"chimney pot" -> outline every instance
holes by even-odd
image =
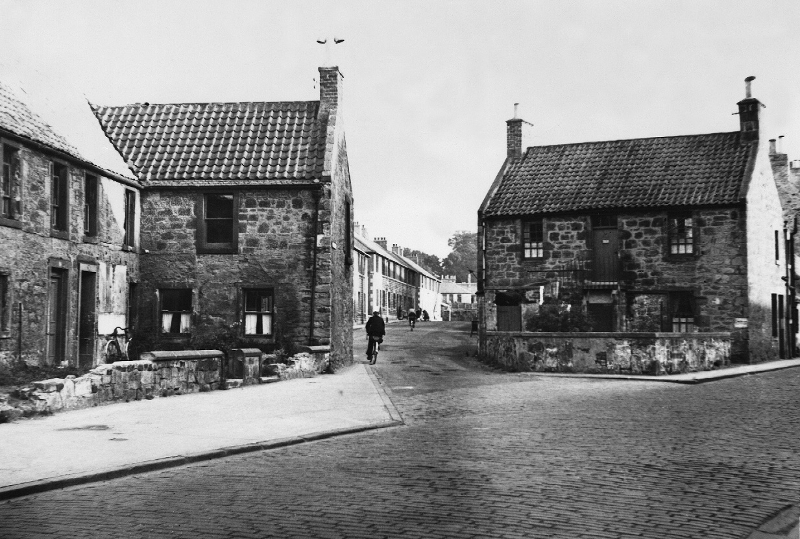
[[[771,155],[775,155],[776,153],[776,139],[770,139],[769,142],[769,154]]]
[[[776,153],[784,153],[783,150],[783,142],[784,136],[780,135],[778,138],[776,151],[778,152]]]
[[[749,76],[745,79],[746,87],[746,98],[750,98],[752,97],[751,90],[751,85],[752,81],[757,77],[754,76]]]

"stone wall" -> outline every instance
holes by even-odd
[[[238,248],[235,254],[198,254],[195,245],[197,229],[197,205],[202,203],[202,190],[144,191],[143,202],[142,247],[150,252],[141,256],[142,276],[140,314],[141,326],[152,331],[160,331],[157,289],[162,288],[191,288],[193,292],[193,328],[199,332],[204,327],[241,327],[243,311],[242,288],[272,288],[274,292],[275,317],[272,336],[254,339],[280,347],[290,343],[297,345],[308,343],[309,333],[314,232],[313,225],[316,203],[311,189],[286,189],[245,190],[238,192]],[[318,277],[324,278],[329,266],[324,259],[330,245],[321,245],[318,254]],[[329,327],[330,309],[316,310],[315,323],[321,330]]]
[[[529,333],[487,332],[481,343],[480,355],[484,360],[512,371],[611,373],[648,374],[653,375],[710,370],[730,365],[731,345],[731,334],[722,332],[685,334],[663,333]]]
[[[215,350],[199,350],[179,352],[154,352],[143,354],[143,359],[97,366],[87,374],[80,377],[69,376],[64,379],[53,379],[33,383],[35,390],[28,397],[37,412],[52,412],[90,407],[97,405],[208,391],[220,388],[223,353]]]
[[[22,361],[32,365],[44,365],[47,361],[47,326],[48,290],[51,267],[66,273],[66,294],[63,314],[65,318],[64,354],[60,361],[78,365],[78,312],[81,269],[96,274],[94,345],[86,362],[88,367],[103,362],[105,344],[114,327],[127,327],[129,283],[138,281],[138,257],[135,251],[123,250],[125,190],[132,188],[107,178],[98,178],[97,234],[93,237],[85,236],[83,216],[85,199],[85,170],[73,163],[68,164],[69,209],[67,232],[51,235],[50,216],[51,185],[49,156],[22,146],[20,151],[21,212],[17,220],[0,220],[0,273],[8,278],[7,311],[0,319],[5,320],[5,327],[0,327],[0,364],[8,364],[17,359],[19,329],[18,302],[22,302]]]
[[[625,212],[617,215],[619,246],[619,294],[608,297],[614,307],[615,330],[622,331],[641,325],[637,319],[649,317],[652,306],[641,300],[641,295],[686,292],[695,299],[695,326],[702,332],[724,331],[733,333],[733,354],[741,360],[747,357],[749,333],[746,328],[737,327],[737,321],[751,316],[752,284],[748,283],[748,229],[748,216],[741,205],[717,208],[701,208],[693,210],[694,254],[677,256],[669,254],[668,237],[668,214],[664,211]],[[523,298],[538,284],[559,281],[562,289],[569,286],[580,292],[584,283],[592,279],[593,261],[592,228],[590,215],[544,216],[544,257],[537,259],[522,259],[520,219],[486,219],[486,256],[484,316],[487,330],[497,328],[493,302],[497,291],[512,292]],[[757,315],[749,331],[765,334],[761,313]],[[774,258],[765,261],[773,266],[765,280],[775,283]]]

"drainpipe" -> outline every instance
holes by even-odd
[[[311,192],[314,199],[314,215],[312,228],[313,234],[312,263],[311,295],[310,300],[309,333],[309,345],[315,345],[315,339],[314,329],[315,319],[315,299],[317,271],[317,253],[319,233],[319,204],[322,192],[321,186],[317,186],[317,189]]]
[[[24,364],[22,356],[22,342],[23,320],[23,306],[22,302],[18,302],[18,363],[21,368]]]

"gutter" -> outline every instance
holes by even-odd
[[[3,137],[27,145],[32,146],[39,151],[73,163],[78,164],[81,168],[85,168],[96,174],[109,178],[126,185],[141,190],[142,186],[139,182],[103,168],[88,161],[82,158],[77,157],[65,151],[56,149],[46,144],[34,140],[8,131],[4,129],[0,129]]]

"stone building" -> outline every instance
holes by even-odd
[[[137,328],[142,335],[157,334],[162,341],[188,342],[227,328],[253,344],[290,349],[302,345],[328,345],[334,367],[352,362],[353,278],[352,196],[342,113],[342,76],[337,67],[322,67],[320,71],[320,101],[154,104],[92,107],[101,126],[142,185],[141,274]]]
[[[360,277],[363,281],[363,294],[353,300],[369,315],[377,310],[386,320],[406,317],[407,310],[420,308],[428,312],[430,318],[436,320],[440,319],[439,287],[441,279],[402,254],[404,250],[396,244],[389,249],[386,238],[380,237],[373,241],[369,238],[365,227],[356,226],[355,247],[354,256],[363,257],[363,272]],[[363,317],[357,316],[353,323],[360,324]]]
[[[24,362],[30,365],[90,366],[103,361],[106,344],[116,328],[130,326],[132,303],[139,277],[139,183],[99,129],[95,119],[83,100],[37,107],[32,101],[33,92],[19,83],[4,81],[0,83],[0,156],[3,162],[0,182],[0,364]],[[52,126],[59,122],[65,126],[65,131]],[[44,98],[36,104],[48,103]]]
[[[490,357],[504,356],[510,361],[528,361],[519,368],[542,368],[546,349],[558,350],[555,360],[574,370],[604,368],[623,356],[616,368],[642,369],[640,357],[657,357],[662,367],[672,361],[675,368],[685,368],[691,355],[690,368],[710,368],[730,360],[749,363],[793,356],[797,322],[787,258],[792,259],[792,228],[785,225],[766,139],[760,135],[761,103],[751,95],[748,77],[746,97],[738,103],[740,127],[732,132],[531,147],[523,152],[521,138],[522,119],[507,121],[507,157],[478,212],[480,333],[482,351]],[[521,332],[526,320],[539,316],[542,303],[558,304],[563,311],[584,314],[598,345],[587,345],[584,333],[581,341],[513,342],[506,332]],[[581,346],[593,356],[578,359]]]

